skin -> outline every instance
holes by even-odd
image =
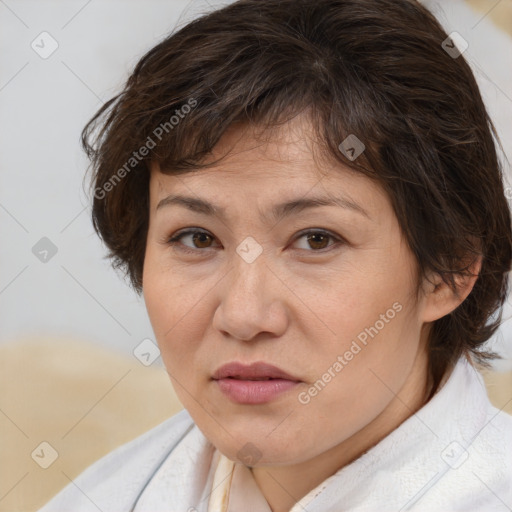
[[[317,485],[372,447],[425,404],[429,386],[426,343],[431,322],[453,311],[470,292],[476,277],[459,281],[459,298],[434,274],[417,295],[416,262],[402,234],[388,197],[378,184],[322,157],[306,118],[298,116],[267,140],[251,129],[232,125],[214,149],[212,157],[228,156],[212,168],[175,176],[162,173],[157,164],[152,165],[150,183],[150,216],[143,276],[143,292],[148,312],[164,362],[178,396],[204,435],[227,457],[238,462],[238,453],[250,441],[262,455],[252,466],[253,476],[273,512],[285,512]],[[247,364],[261,360],[279,367],[300,380],[301,384],[263,405],[234,404],[210,377],[217,368],[231,360]],[[373,325],[397,302],[401,308],[307,405],[299,401],[298,394],[306,392],[347,351],[360,332]],[[265,219],[274,204],[290,199],[317,196],[347,197],[367,212],[336,206],[319,206],[277,220]],[[200,214],[178,205],[156,206],[171,193],[199,197],[226,209],[226,218]],[[251,264],[238,255],[235,249],[250,235],[264,250]],[[185,228],[199,228],[209,235],[195,240],[190,234],[171,246],[167,239]],[[334,236],[309,240],[299,230],[326,230]],[[189,247],[191,254],[179,249]]]

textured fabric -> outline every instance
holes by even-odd
[[[257,485],[249,468],[239,463],[235,463],[233,471],[233,477],[230,488],[228,506],[226,512],[272,512],[272,511]]]
[[[327,479],[300,500],[290,512],[394,511],[435,512],[506,512],[512,508],[512,417],[492,406],[489,402],[482,378],[465,359],[461,359],[445,384],[433,399],[374,447]],[[87,470],[45,507],[40,512],[97,512],[98,508],[105,512],[235,512],[229,509],[229,500],[233,497],[231,504],[243,502],[243,485],[249,485],[248,489],[262,506],[253,512],[266,511],[250,471],[239,463],[228,461],[205,439],[185,410],[139,438],[111,453]]]

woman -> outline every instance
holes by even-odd
[[[195,20],[150,50],[138,63],[120,95],[106,103],[83,131],[83,144],[93,164],[93,224],[110,251],[114,266],[124,268],[138,294],[142,292],[166,368],[185,411],[97,462],[41,510],[253,512],[506,510],[512,506],[512,418],[491,406],[476,368],[494,357],[483,345],[498,328],[512,256],[511,221],[493,138],[495,134],[472,73],[461,54],[460,37],[449,37],[426,9],[413,0],[241,0]]]

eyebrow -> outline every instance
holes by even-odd
[[[371,218],[367,211],[358,204],[347,198],[340,197],[318,196],[320,197],[300,198],[281,203],[274,205],[270,213],[270,218],[274,221],[278,221],[286,217],[300,212],[310,208],[325,206],[335,206],[352,210],[365,216],[369,219]],[[199,198],[172,194],[159,201],[156,210],[173,205],[176,205],[184,207],[191,211],[210,216],[216,216],[225,219],[226,215],[226,209]]]

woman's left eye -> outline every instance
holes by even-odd
[[[216,238],[207,232],[202,230],[193,229],[181,232],[171,238],[166,242],[170,245],[185,252],[196,253],[202,249],[208,249],[213,248],[207,244]],[[329,232],[322,230],[309,230],[299,234],[294,241],[305,239],[306,243],[312,250],[305,248],[300,248],[310,252],[320,252],[330,247],[339,245],[343,243],[341,237],[336,236]],[[181,242],[185,239],[191,240],[192,246],[186,245]],[[334,243],[329,244],[329,239],[334,240]]]
[[[311,252],[318,252],[328,248],[334,246],[338,245],[342,243],[342,239],[326,231],[322,230],[311,230],[302,233],[295,239],[296,241],[300,240],[304,238],[309,246],[310,247],[315,250]],[[334,243],[328,244],[329,239],[334,240]]]

